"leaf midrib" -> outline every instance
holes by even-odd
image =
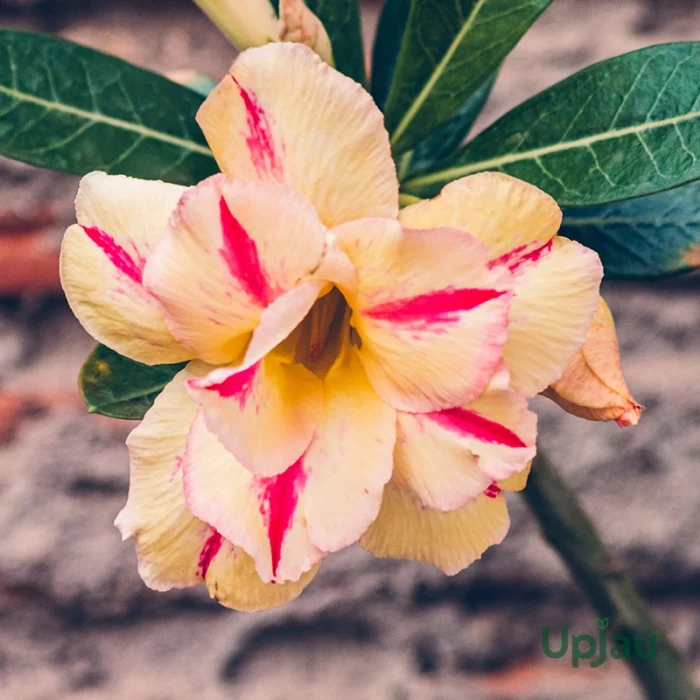
[[[456,35],[447,51],[435,68],[429,79],[413,102],[411,106],[399,123],[391,137],[391,141],[392,147],[399,140],[415,117],[417,113],[424,104],[437,81],[441,77],[467,32],[473,27],[477,16],[486,1],[487,0],[478,0],[464,25]]]
[[[36,104],[47,110],[54,110],[73,115],[89,121],[106,124],[120,129],[138,134],[143,137],[161,141],[206,156],[213,157],[211,150],[206,146],[140,125],[107,116],[99,112],[92,112],[58,102],[44,99],[15,89],[0,85],[0,92],[8,95],[17,100]]]
[[[406,182],[403,188],[415,187],[427,185],[447,179],[452,180],[473,173],[510,164],[524,160],[534,160],[543,156],[563,151],[589,147],[593,144],[629,135],[639,134],[658,128],[692,120],[700,117],[700,110],[686,114],[616,130],[604,132],[572,141],[564,142],[516,153],[512,153],[487,160],[472,163],[439,171],[435,173],[415,178]]]

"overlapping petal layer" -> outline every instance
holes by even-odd
[[[394,475],[415,491],[424,507],[445,511],[455,510],[476,499],[494,483],[524,469],[535,453],[536,415],[527,409],[526,399],[515,392],[506,390],[494,390],[486,392],[466,407],[421,414],[399,413]]]
[[[277,311],[272,333],[268,333],[266,345],[258,343],[258,353],[261,357],[297,325],[314,302],[320,286],[299,288],[321,264],[326,244],[325,230],[311,205],[289,188],[277,184],[234,181],[219,175],[205,180],[181,199],[170,223],[147,266],[144,284],[162,303],[168,325],[175,336],[202,359],[215,364],[226,364],[240,357],[250,341],[264,311],[274,304]]]
[[[123,355],[147,364],[174,363],[193,357],[193,353],[183,347],[173,338],[166,325],[159,304],[143,286],[144,268],[164,230],[170,215],[186,188],[157,181],[147,181],[95,172],[83,177],[76,200],[77,224],[68,229],[62,243],[60,268],[62,285],[71,308],[84,327],[94,338]]]
[[[235,545],[240,546],[255,559],[257,571],[264,581],[295,581],[327,553],[348,545],[357,539],[375,517],[379,509],[383,487],[390,477],[395,433],[395,413],[374,394],[354,353],[347,350],[325,378],[323,416],[309,449],[282,473],[272,477],[256,477],[240,465],[207,428],[201,414],[195,421],[190,433],[184,466],[187,503],[193,513],[213,526]]]
[[[501,350],[506,339],[508,311],[511,297],[511,278],[506,269],[488,267],[488,254],[484,245],[458,229],[408,230],[395,221],[386,219],[364,219],[338,227],[331,232],[358,272],[356,291],[345,294],[353,311],[351,322],[360,337],[360,356],[374,388],[383,399],[398,409],[408,411],[430,411],[462,405],[474,398],[485,388],[500,360]]]
[[[477,238],[488,246],[492,268],[507,268],[514,275],[515,291],[508,323],[508,337],[503,353],[510,371],[513,388],[530,396],[539,392],[560,377],[572,356],[583,344],[596,307],[602,268],[598,256],[587,248],[555,236],[561,222],[561,212],[553,199],[533,186],[501,173],[480,173],[449,184],[438,197],[407,207],[398,216],[403,225],[425,227],[454,226]]]
[[[195,363],[179,373],[160,395],[142,422],[131,434],[127,442],[131,459],[130,489],[128,502],[115,521],[124,538],[135,536],[140,574],[148,586],[157,590],[188,587],[205,581],[212,596],[228,607],[243,610],[258,610],[278,606],[296,598],[312,578],[315,570],[310,571],[297,582],[280,585],[265,584],[255,573],[252,560],[243,550],[234,546],[209,525],[195,517],[186,507],[183,486],[182,462],[188,433],[197,408],[186,391],[185,382],[206,372],[207,368]]]
[[[232,178],[286,183],[313,204],[325,225],[329,227],[365,216],[396,217],[398,210],[398,182],[382,115],[367,92],[357,83],[335,71],[305,45],[281,43],[248,50],[236,60],[228,77],[215,88],[200,109],[197,118],[223,172]]]

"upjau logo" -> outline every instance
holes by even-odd
[[[552,635],[548,627],[542,629],[542,648],[545,655],[551,659],[560,659],[566,656],[570,646],[571,650],[571,664],[573,668],[578,668],[581,660],[590,660],[590,667],[595,668],[602,666],[608,659],[608,643],[610,643],[609,650],[609,657],[613,659],[629,660],[634,656],[640,659],[652,659],[656,657],[656,635],[646,637],[635,635],[614,634],[608,639],[609,618],[595,619],[595,624],[598,630],[597,638],[588,634],[574,635],[570,637],[568,627],[564,627],[560,632],[558,650],[552,650]]]

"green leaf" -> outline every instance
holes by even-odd
[[[505,57],[552,0],[413,0],[395,74],[385,108],[386,121],[395,154],[413,149],[440,124],[452,116],[494,73]]]
[[[362,29],[360,19],[360,13],[358,0],[306,0],[307,5],[311,11],[315,13],[324,25],[330,39],[336,68],[358,82],[364,84],[366,80]]]
[[[669,189],[700,178],[700,98],[698,84],[700,72],[700,43],[677,43],[657,46],[626,54],[591,66],[537,95],[505,115],[455,155],[435,166],[434,171],[411,179],[403,185],[405,192],[419,196],[433,196],[448,182],[478,171],[499,170],[532,183],[551,194],[561,205],[578,206],[622,200]]]
[[[700,182],[655,195],[594,207],[566,209],[561,234],[576,240],[598,252],[604,265],[606,278],[615,279],[653,278],[687,272],[700,267]]]
[[[187,363],[168,365],[147,366],[124,357],[104,346],[98,345],[87,359],[81,370],[79,377],[79,388],[90,412],[121,419],[141,420],[162,390]]]
[[[182,184],[193,184],[216,172],[218,168],[194,117],[203,97],[192,90],[106,54],[54,37],[13,30],[0,30],[0,154],[38,166],[80,174],[98,170]]]
[[[415,149],[408,170],[408,175],[427,170],[438,161],[447,157],[453,153],[465,139],[488,99],[496,79],[496,74],[476,91],[452,117],[442,124],[424,141]]]
[[[383,110],[387,98],[396,68],[397,61],[409,14],[411,0],[387,0],[383,6],[378,24],[377,33],[373,49],[371,83],[371,93],[378,107]]]

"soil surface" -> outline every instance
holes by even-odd
[[[76,179],[0,160],[0,334],[0,695],[9,700],[173,700],[241,698],[247,700],[463,700],[539,699],[636,700],[641,696],[623,663],[611,660],[599,669],[571,668],[570,661],[546,659],[541,649],[541,628],[592,634],[595,617],[516,494],[510,499],[513,526],[507,540],[462,574],[450,579],[428,566],[400,561],[376,561],[356,546],[330,558],[304,596],[286,608],[253,616],[220,609],[201,589],[161,594],[148,591],[137,576],[132,543],[122,543],[112,522],[126,499],[127,456],[123,441],[133,425],[86,414],[75,389],[77,371],[93,344],[71,315],[56,286],[55,252],[65,225],[71,221]],[[700,371],[700,279],[690,276],[653,285],[605,284],[604,292],[616,317],[627,376],[636,398],[648,407],[638,428],[626,429],[576,420],[544,400],[537,400],[542,447],[558,465],[662,619],[700,681],[700,427],[700,396],[695,389]],[[700,8],[692,2],[557,0],[508,59],[480,127],[528,96],[594,61],[655,42],[700,39]],[[53,31],[160,71],[190,68],[218,77],[227,69],[235,54],[190,2],[0,1],[0,25]],[[376,5],[366,6],[368,36],[376,18]]]

